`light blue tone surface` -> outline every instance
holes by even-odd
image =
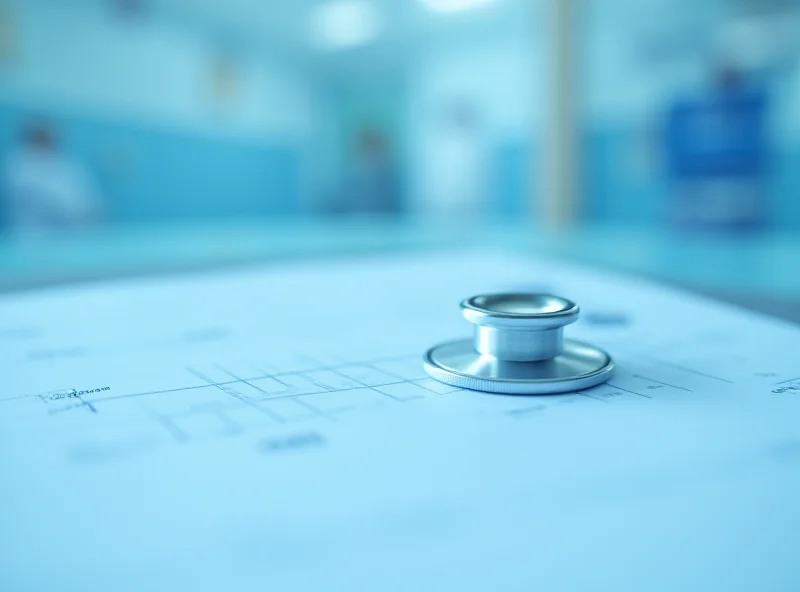
[[[132,225],[35,240],[12,236],[0,249],[0,287],[5,290],[90,279],[201,269],[233,264],[374,255],[380,253],[479,248],[515,250],[522,253],[575,261],[672,282],[698,289],[768,298],[800,299],[800,239],[789,233],[773,233],[747,237],[676,234],[626,226],[594,225],[559,231],[547,231],[524,224],[492,226],[398,223],[367,220],[344,223],[261,223],[250,220],[240,222],[146,225]]]

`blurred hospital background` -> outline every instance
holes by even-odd
[[[3,288],[42,285],[53,281],[280,256],[464,243],[478,234],[488,241],[526,240],[545,254],[564,255],[712,289],[743,294],[760,288],[770,298],[798,298],[800,215],[800,0],[40,0],[0,0],[0,156],[2,160],[0,266]]]

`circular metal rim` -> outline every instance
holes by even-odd
[[[578,305],[567,299],[549,294],[542,294],[563,302],[566,307],[561,310],[551,312],[531,313],[516,313],[497,311],[476,305],[475,300],[481,298],[517,296],[521,298],[531,295],[526,293],[498,294],[491,293],[478,295],[465,299],[460,303],[462,314],[466,320],[476,325],[513,330],[543,330],[561,327],[575,322],[578,318],[580,310]]]
[[[516,292],[514,293],[489,293],[476,295],[465,299],[460,303],[461,309],[468,310],[488,317],[523,320],[524,319],[537,319],[569,316],[579,313],[579,306],[574,302],[568,299],[548,293],[535,294],[537,296],[545,296],[564,303],[564,308],[558,311],[535,313],[518,313],[498,311],[480,306],[474,303],[478,299],[482,299],[504,297],[516,297],[521,298],[533,296],[534,294]]]
[[[440,347],[462,341],[471,343],[471,340],[464,340],[460,339],[438,344],[429,349],[423,357],[423,366],[426,372],[435,380],[461,388],[477,391],[498,394],[521,395],[543,395],[573,392],[599,385],[610,380],[615,370],[615,363],[609,354],[600,348],[575,340],[565,340],[565,346],[570,342],[602,353],[609,360],[604,366],[590,373],[570,378],[529,380],[480,378],[441,367],[432,357],[432,353]],[[481,355],[476,352],[476,356]]]

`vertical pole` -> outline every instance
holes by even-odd
[[[576,0],[546,0],[547,22],[546,82],[545,87],[546,94],[543,142],[539,151],[540,156],[539,169],[542,190],[539,202],[539,212],[543,224],[548,227],[563,227],[575,219],[578,212],[578,188],[577,119],[575,92],[575,33],[574,12]]]

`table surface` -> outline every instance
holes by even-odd
[[[45,237],[8,236],[0,244],[0,291],[10,291],[113,277],[128,277],[281,260],[351,256],[387,252],[403,252],[476,247],[504,248],[529,254],[584,263],[650,277],[791,318],[800,319],[800,235],[785,234],[719,235],[680,233],[641,228],[583,225],[559,230],[543,229],[527,224],[481,225],[452,225],[364,220],[354,221],[305,223],[234,221],[210,223],[116,226]]]

